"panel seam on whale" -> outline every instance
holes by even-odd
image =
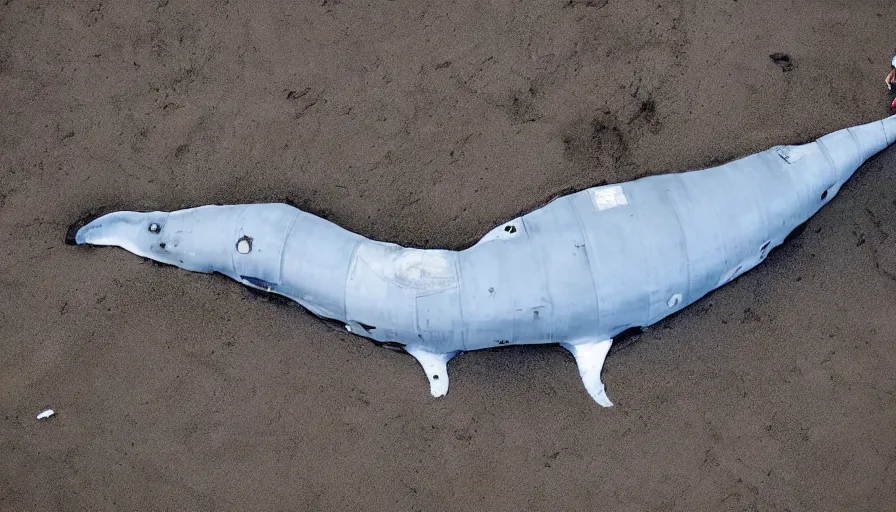
[[[351,253],[349,259],[349,264],[343,285],[343,305],[342,309],[344,318],[342,319],[346,322],[350,321],[348,308],[349,286],[353,273],[356,272],[357,264],[357,255],[358,249],[361,244],[366,242],[366,239],[361,238],[353,244]]]
[[[665,188],[664,193],[668,199],[681,237],[681,243],[683,247],[683,252],[687,263],[685,267],[687,275],[685,281],[686,287],[679,304],[689,304],[693,286],[692,281],[692,273],[690,253],[690,249],[684,227],[679,210],[679,205],[672,190],[673,187],[680,186],[680,176],[674,176],[670,181],[669,185]],[[669,307],[677,307],[677,305]]]
[[[865,149],[859,141],[856,135],[851,128],[847,128],[846,131],[851,137],[859,153],[860,162],[861,161],[867,160],[868,156],[867,157]]]
[[[461,347],[465,352],[468,348],[468,341],[467,330],[462,326],[466,324],[463,303],[463,296],[459,289],[458,306],[458,318],[461,327],[459,328],[461,340]],[[461,285],[464,282],[460,262],[460,254],[454,259],[455,272],[458,282],[458,289]]]
[[[284,277],[283,269],[286,258],[286,251],[287,243],[296,225],[299,221],[300,217],[303,218],[305,217],[301,211],[298,211],[294,217],[288,227],[282,241],[282,247],[279,265],[279,276],[280,276],[278,285],[283,283]]]
[[[573,194],[567,197],[567,201],[575,216],[580,232],[580,234],[585,245],[585,253],[588,272],[588,277],[591,282],[595,308],[594,314],[598,324],[598,329],[602,331],[603,327],[601,320],[600,300],[598,294],[598,289],[597,282],[594,275],[593,260],[593,254],[594,248],[593,243],[586,230],[577,204],[574,199],[578,194]]]
[[[824,142],[819,138],[816,142],[829,165],[829,174],[833,174],[834,183],[836,183],[838,177],[837,174],[836,163],[833,158],[829,150],[826,146]],[[828,185],[825,188],[826,191],[832,185]]]

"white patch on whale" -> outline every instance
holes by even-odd
[[[602,187],[591,190],[592,199],[596,208],[601,211],[629,204],[627,198],[621,186],[619,185],[611,185],[613,186]]]

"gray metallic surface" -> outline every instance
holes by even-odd
[[[613,337],[629,327],[652,325],[755,267],[796,228],[832,199],[861,163],[896,140],[896,117],[831,133],[814,142],[798,146],[780,146],[710,169],[647,177],[626,183],[596,187],[556,199],[545,206],[495,228],[472,247],[461,251],[421,250],[368,239],[311,214],[283,204],[207,206],[168,213],[115,212],[97,219],[76,232],[77,244],[118,245],[131,252],[192,271],[219,272],[252,287],[287,296],[319,316],[344,322],[349,331],[378,341],[401,343],[425,367],[434,396],[448,392],[447,362],[456,352],[518,344],[561,343],[575,355],[586,388],[598,403],[609,405],[599,373]]]

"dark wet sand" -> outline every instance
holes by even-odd
[[[883,83],[894,48],[891,2],[741,0],[721,2],[574,1],[530,2],[218,2],[51,2],[5,0],[0,12],[0,510],[892,510],[896,492],[896,147],[871,160],[802,233],[743,278],[615,349],[603,374],[616,408],[600,409],[586,395],[571,357],[559,347],[514,348],[465,354],[452,361],[450,395],[430,398],[425,377],[414,359],[329,328],[299,309],[260,298],[234,282],[148,263],[119,249],[93,250],[63,245],[67,225],[95,207],[168,210],[204,204],[287,200],[367,236],[422,247],[463,247],[494,226],[561,193],[599,183],[704,166],[886,116],[890,98]],[[792,67],[787,73],[768,56],[789,53]],[[59,411],[49,422],[34,419],[45,406]]]

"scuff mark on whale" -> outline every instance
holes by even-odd
[[[71,228],[66,242],[79,245],[118,246],[134,254],[191,271],[224,274],[248,287],[285,296],[321,318],[342,323],[349,332],[379,342],[403,347],[424,369],[433,396],[445,396],[449,387],[447,363],[459,352],[522,344],[560,344],[573,354],[586,391],[601,406],[612,406],[600,374],[614,338],[628,329],[651,326],[752,269],[835,196],[845,183],[864,162],[896,141],[896,116],[836,131],[807,144],[779,146],[711,168],[644,177],[633,181],[599,186],[558,197],[546,205],[494,228],[469,248],[457,251],[411,248],[369,239],[288,204],[210,205],[170,212],[117,211]]]

